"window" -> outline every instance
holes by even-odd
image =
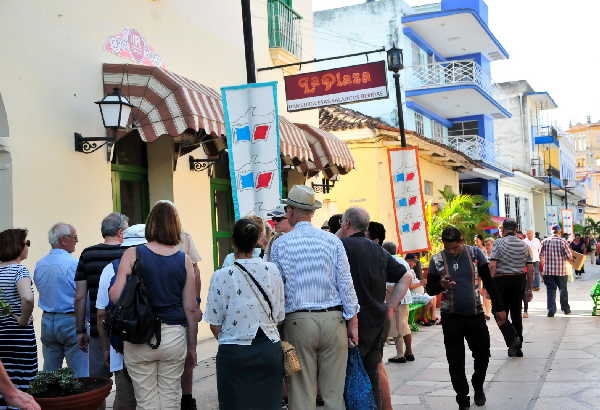
[[[521,218],[522,209],[521,208],[521,198],[517,197],[514,198],[515,204],[515,219],[517,223],[517,229],[520,230],[522,229]]]
[[[509,194],[505,194],[504,196],[505,206],[505,216],[508,218],[512,217],[511,216],[511,199]]]
[[[415,113],[415,130],[418,135],[423,136],[424,136],[424,121],[423,116],[419,113]]]
[[[411,43],[412,47],[412,61],[413,65],[423,65],[425,64],[425,60],[422,53],[420,47],[415,43],[413,42]]]
[[[463,122],[455,122],[453,126],[448,129],[448,135],[451,136],[479,135],[479,125],[478,121],[465,121]]]
[[[424,195],[428,195],[429,196],[433,195],[433,183],[430,181],[424,180]]]
[[[439,141],[443,140],[443,126],[439,122],[432,120],[432,127],[433,139]]]
[[[581,168],[584,167],[585,167],[585,159],[577,159],[577,167]]]

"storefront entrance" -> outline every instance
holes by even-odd
[[[219,268],[228,253],[233,252],[232,236],[233,226],[235,222],[234,211],[231,189],[231,183],[229,175],[228,158],[226,154],[223,154],[214,166],[210,184],[211,206],[213,246],[213,257],[215,269]]]
[[[113,195],[113,208],[115,212],[122,213],[129,217],[129,225],[144,223],[149,211],[149,198],[147,156],[146,145],[140,138],[137,132],[133,132],[117,142],[114,148],[113,162],[111,168],[112,189]]]

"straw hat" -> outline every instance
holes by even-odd
[[[315,199],[315,193],[313,189],[307,186],[303,185],[296,185],[289,191],[287,199],[282,200],[282,204],[283,203],[294,208],[302,209],[307,210],[314,210],[318,209],[322,207],[322,203]]]

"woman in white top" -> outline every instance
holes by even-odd
[[[261,217],[255,215],[251,215],[243,218],[243,219],[247,219],[255,223],[259,228],[259,237],[255,247],[252,252],[252,258],[263,258],[264,254],[264,250],[268,243],[267,235],[266,230],[266,225],[264,221]],[[225,258],[223,262],[222,267],[223,268],[233,265],[237,257],[235,252],[233,253],[229,253]]]
[[[219,342],[219,347],[216,360],[218,396],[221,410],[250,409],[279,410],[281,401],[282,385],[284,373],[282,351],[277,325],[285,317],[284,302],[284,287],[279,271],[275,265],[252,255],[260,234],[260,227],[254,222],[248,219],[240,219],[234,226],[233,241],[236,252],[234,264],[216,271],[212,277],[204,320],[209,323],[212,332]]]

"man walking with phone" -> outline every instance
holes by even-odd
[[[471,380],[474,391],[474,403],[479,406],[485,405],[486,399],[483,386],[490,356],[490,338],[484,315],[479,292],[479,280],[483,281],[484,286],[491,298],[497,321],[500,326],[504,325],[507,317],[491,276],[487,259],[479,248],[465,245],[463,235],[456,227],[448,226],[442,232],[443,251],[433,256],[430,262],[426,290],[428,294],[435,295],[442,293],[441,311],[444,342],[452,385],[456,393],[456,400],[461,410],[470,408],[469,387],[465,372],[465,359],[464,340],[466,339],[474,359],[474,372]]]

